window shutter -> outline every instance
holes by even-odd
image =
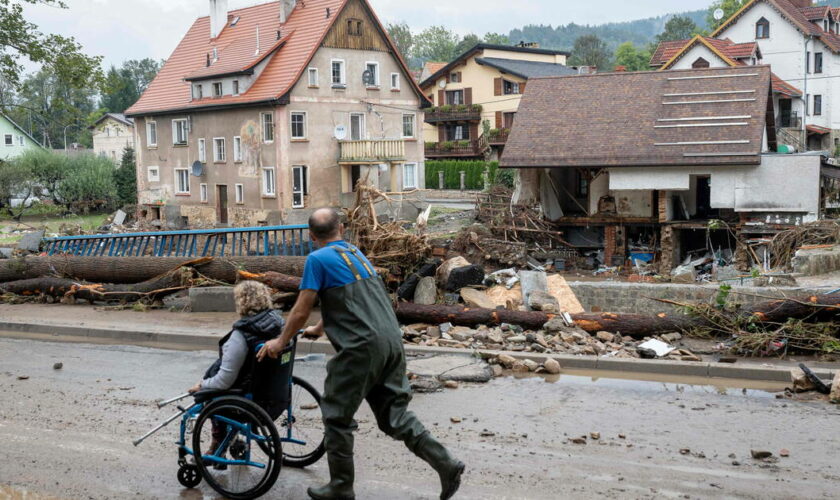
[[[444,142],[446,141],[445,128],[443,125],[438,125],[437,130],[438,128],[438,136],[439,142]]]
[[[438,93],[438,99],[437,106],[441,106],[445,105],[445,91],[443,90],[439,90]]]
[[[470,140],[477,140],[479,136],[478,129],[478,123],[470,123],[469,128]]]
[[[496,113],[495,111],[495,129],[499,129],[503,128],[503,114],[501,111],[497,111]]]
[[[468,105],[472,105],[472,89],[470,88],[465,88],[464,90],[464,94],[465,104]]]
[[[498,78],[494,79],[494,96],[501,96],[502,94],[502,78]]]
[[[526,83],[528,82],[523,82],[519,84],[520,95],[525,93]]]
[[[447,72],[445,79],[447,84],[451,83],[451,78],[450,73]]]

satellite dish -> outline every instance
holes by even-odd
[[[347,129],[345,125],[337,125],[334,130],[334,137],[338,140],[343,140],[346,138],[347,134]]]
[[[441,79],[440,81],[439,79],[438,85],[441,89],[446,87],[446,81],[445,79]]]
[[[192,175],[196,177],[199,177],[203,175],[204,171],[204,165],[200,161],[196,161],[192,164],[191,171]]]
[[[373,73],[369,70],[365,70],[363,73],[363,83],[367,86],[373,86],[375,83],[373,77]]]
[[[714,11],[713,16],[715,20],[719,21],[723,19],[725,14],[724,10],[720,8],[719,8]]]

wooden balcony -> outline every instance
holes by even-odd
[[[405,142],[401,139],[380,139],[376,140],[339,141],[340,147],[340,156],[339,163],[346,164],[370,164],[392,162],[400,162],[406,160],[405,151]]]
[[[472,106],[467,109],[463,109],[459,110],[455,107],[432,108],[425,111],[424,117],[425,123],[458,122],[477,122],[481,121],[481,117],[482,111],[480,106]]]
[[[477,157],[483,156],[483,151],[479,141],[452,141],[448,142],[426,143],[425,148],[425,156],[428,158],[454,158]]]
[[[491,132],[488,136],[488,144],[495,146],[500,146],[506,144],[509,136],[510,130],[508,129],[500,129],[495,133]]]

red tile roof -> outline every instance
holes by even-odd
[[[430,75],[435,74],[443,68],[449,63],[445,62],[426,62],[424,66],[424,71]]]
[[[806,125],[806,130],[810,133],[820,135],[829,134],[831,131],[831,129],[818,126],[814,125]]]
[[[216,39],[210,39],[210,16],[198,17],[154,80],[136,103],[125,112],[133,116],[232,105],[254,104],[275,101],[287,94],[298,80],[329,30],[349,0],[301,0],[284,24],[279,19],[280,6],[278,1],[230,11],[225,27]],[[193,99],[191,85],[187,80],[248,71],[271,55],[263,71],[247,91],[238,96],[208,97],[199,100]],[[392,41],[385,35],[406,75],[410,75],[409,71]],[[213,52],[213,48],[217,48],[218,60],[207,67],[207,56]],[[423,95],[412,78],[408,80],[418,96]],[[370,11],[375,21],[379,22],[366,0],[361,0]],[[232,26],[229,21],[239,17],[239,22]],[[257,32],[259,28],[259,50],[257,54]],[[278,30],[281,38],[277,39]]]
[[[800,97],[803,95],[802,91],[787,82],[783,80],[773,73],[771,77],[773,92],[785,95],[791,97]]]
[[[754,56],[758,51],[758,44],[755,42],[739,43],[737,44],[728,39],[718,39],[707,37],[700,37],[723,54],[733,60],[748,58]],[[673,59],[676,55],[688,49],[688,44],[694,42],[695,38],[683,40],[661,42],[651,59],[650,64],[653,67],[657,67],[662,66]]]
[[[663,65],[670,60],[679,52],[684,48],[687,43],[692,40],[688,39],[686,40],[662,41],[657,47],[651,58],[650,66],[655,67]]]
[[[829,16],[831,7],[827,6],[814,6],[812,7],[808,7],[800,9],[802,13],[808,20],[821,20]]]

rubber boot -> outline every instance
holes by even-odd
[[[465,468],[464,463],[452,457],[446,448],[431,436],[427,433],[421,437],[413,451],[419,457],[431,465],[435,471],[439,474],[441,482],[441,500],[448,500],[456,493],[460,486],[461,476]]]
[[[343,459],[328,456],[328,461],[330,473],[330,482],[324,486],[308,488],[307,493],[312,499],[319,500],[354,500],[355,496],[353,488],[354,478],[354,466],[353,459]]]

